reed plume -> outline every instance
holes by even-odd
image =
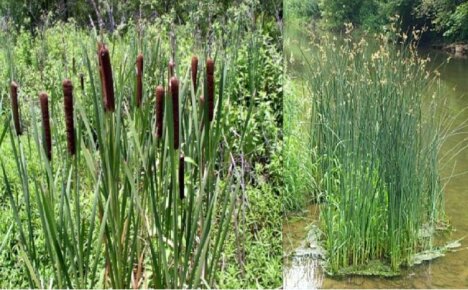
[[[192,82],[194,90],[195,91],[197,87],[197,81],[198,63],[198,58],[195,56],[192,57],[191,66],[191,70]]]
[[[179,186],[179,195],[180,199],[184,199],[185,195],[184,190],[184,177],[185,171],[184,160],[184,156],[182,153],[179,158],[179,170],[178,174]]]
[[[18,95],[18,85],[14,80],[11,84],[10,88],[11,96],[11,102],[14,124],[16,132],[18,136],[22,134],[22,130],[21,129],[19,112]]]
[[[136,65],[137,78],[136,83],[136,104],[138,108],[141,106],[143,89],[142,81],[143,69],[143,56],[141,53],[137,56]]]
[[[52,149],[51,134],[50,121],[48,103],[48,97],[47,93],[43,92],[41,92],[39,96],[40,100],[40,105],[42,117],[42,121],[44,132],[44,141],[45,139],[44,149],[47,157],[49,161],[52,159]]]
[[[156,88],[156,103],[155,107],[156,113],[156,134],[157,138],[162,138],[163,128],[164,105],[164,89],[161,85]]]
[[[170,81],[171,87],[172,104],[173,110],[173,114],[174,134],[174,149],[178,150],[179,146],[179,83],[177,78],[176,77],[172,77]]]
[[[207,99],[208,105],[208,118],[210,122],[213,120],[214,112],[214,92],[215,88],[214,79],[214,62],[210,57],[206,62],[207,85],[207,95],[208,101]]]
[[[72,83],[69,79],[65,79],[62,84],[63,88],[64,102],[65,122],[66,124],[67,144],[69,154],[73,156],[76,152],[74,120],[73,116],[74,112],[73,107],[73,87]]]
[[[110,60],[110,56],[108,48],[102,44],[100,50],[99,57],[99,61],[101,66],[102,78],[102,83],[104,100],[105,110],[108,112],[115,112],[115,106],[114,91],[113,82],[112,69]]]

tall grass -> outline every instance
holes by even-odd
[[[229,113],[235,77],[238,43],[221,40],[211,44],[212,55],[199,51],[200,64],[183,60],[187,57],[178,51],[172,51],[159,39],[144,39],[142,48],[135,42],[123,47],[117,40],[98,37],[96,33],[91,37],[75,41],[79,49],[73,58],[82,71],[79,75],[66,68],[72,56],[64,47],[63,71],[52,77],[55,81],[40,97],[41,119],[37,118],[38,101],[27,102],[22,108],[30,110],[31,124],[23,138],[16,137],[9,120],[6,124],[10,129],[9,135],[18,172],[7,172],[2,162],[2,176],[15,218],[20,250],[31,287],[86,288],[100,287],[127,288],[131,287],[180,288],[208,287],[214,285],[224,244],[229,230],[243,173],[232,161],[234,150],[242,150],[242,143],[227,137],[233,130],[225,116]],[[40,175],[31,175],[25,150],[36,150],[40,157],[42,169]],[[255,35],[248,34],[250,45],[248,65],[252,66],[258,50]],[[235,24],[223,37],[234,40],[240,38],[240,24]],[[20,177],[23,194],[18,194],[10,183],[12,173]],[[36,239],[39,235],[45,239],[46,257],[39,257]],[[248,116],[238,134],[243,137],[249,129],[251,107],[247,108]],[[257,89],[253,75],[250,84],[252,97]],[[180,55],[177,67],[168,56]],[[37,227],[33,223],[36,213],[40,218],[41,225]],[[21,218],[23,210],[28,213],[27,219]],[[14,59],[8,59],[9,65],[14,68]],[[195,67],[204,73],[192,73]],[[82,90],[73,89],[79,82]],[[206,96],[207,101],[201,102],[200,96]],[[170,68],[168,81],[167,74],[168,62]]]
[[[324,244],[328,253],[327,270],[333,274],[355,273],[392,275],[398,273],[401,265],[412,265],[414,255],[433,248],[435,230],[444,220],[444,198],[438,171],[438,154],[446,132],[441,125],[442,116],[437,111],[437,82],[426,68],[427,60],[418,56],[415,43],[406,41],[407,35],[402,35],[394,41],[383,35],[379,35],[371,42],[350,36],[351,26],[347,26],[349,30],[342,41],[330,34],[313,35],[313,56],[306,60],[309,68],[306,78],[313,104],[311,118],[318,158],[316,162],[321,179],[319,187],[324,198],[320,208],[320,220],[325,236]]]

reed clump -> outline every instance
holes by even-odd
[[[433,245],[433,235],[423,237],[420,233],[428,229],[434,230],[444,219],[443,194],[438,172],[438,153],[443,137],[434,99],[427,97],[427,87],[437,91],[437,87],[433,86],[426,67],[427,60],[417,56],[415,43],[394,43],[381,34],[374,43],[363,39],[357,40],[348,35],[340,42],[328,35],[315,35],[314,47],[316,51],[309,61],[308,81],[313,103],[312,114],[314,138],[318,158],[317,162],[321,180],[321,196],[320,217],[321,227],[325,235],[324,246],[329,254],[327,269],[331,274],[367,274],[396,275],[402,265],[412,265],[414,257],[420,252],[431,249]],[[383,270],[379,273],[366,269],[366,265],[375,260],[382,262]]]

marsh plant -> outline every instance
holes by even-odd
[[[119,39],[94,33],[90,36],[74,39],[74,47],[63,47],[62,69],[44,86],[48,89],[23,103],[17,100],[28,87],[21,81],[25,76],[15,74],[15,62],[11,55],[8,59],[11,83],[12,117],[5,120],[1,142],[11,142],[17,172],[6,171],[2,157],[2,178],[14,216],[20,254],[31,287],[86,288],[100,287],[127,288],[131,287],[180,288],[208,287],[214,285],[224,244],[230,227],[243,172],[233,161],[242,149],[244,137],[250,127],[249,122],[253,106],[244,108],[247,116],[240,128],[228,123],[225,117],[230,112],[235,83],[238,43],[226,41],[241,37],[241,24],[234,21],[225,35],[212,35],[206,42],[193,44],[193,54],[185,55],[156,34],[141,35],[126,44]],[[243,34],[249,47],[247,59],[251,96],[256,92],[254,63],[258,49],[255,33]],[[38,154],[41,168],[38,173],[30,171],[28,161],[30,154]],[[20,110],[28,112],[28,121],[21,125]],[[16,188],[10,181],[13,175],[20,178],[20,188]],[[49,74],[31,69],[30,74]],[[239,138],[229,137],[234,132]],[[45,245],[37,245],[43,239]],[[35,223],[38,216],[41,224]]]
[[[391,38],[382,34],[376,35],[372,38],[352,35],[352,26],[347,24],[347,32],[342,40],[330,34],[314,34],[312,44],[314,52],[311,58],[306,60],[309,68],[306,78],[312,103],[312,142],[316,149],[316,162],[319,175],[320,224],[324,234],[324,246],[328,253],[327,262],[327,271],[332,274],[356,273],[361,274],[396,275],[402,265],[413,265],[416,254],[435,249],[434,237],[436,229],[443,228],[445,220],[443,186],[439,177],[439,151],[443,141],[449,133],[443,125],[445,117],[436,110],[440,104],[437,76],[429,72],[426,66],[428,60],[417,55],[416,42],[421,32],[414,32],[412,36],[401,34]]]

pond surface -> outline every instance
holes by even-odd
[[[393,278],[351,276],[339,279],[326,276],[322,272],[316,260],[302,256],[297,258],[285,257],[284,276],[284,288],[382,288],[468,288],[468,174],[461,174],[468,171],[468,149],[465,148],[441,170],[441,177],[446,179],[447,183],[445,190],[446,213],[454,230],[450,235],[450,241],[466,237],[461,243],[461,247],[453,252],[449,252],[443,257],[403,270],[401,276]],[[430,67],[440,72],[441,84],[444,93],[447,98],[447,108],[452,116],[457,116],[453,126],[459,126],[463,121],[468,120],[468,80],[468,58],[453,58],[447,63],[448,55],[440,51],[422,50],[420,54],[429,54],[431,58]],[[318,224],[318,207],[311,205],[301,213],[294,216],[285,217],[283,225],[283,239],[284,251],[288,255],[301,245],[306,238],[311,225]],[[305,32],[287,30],[285,40],[285,56],[293,58],[297,51],[297,42],[291,47],[292,39],[287,37],[298,38],[303,45],[306,40]],[[442,155],[459,143],[468,147],[467,134],[460,134],[451,137],[446,141],[442,149]]]

